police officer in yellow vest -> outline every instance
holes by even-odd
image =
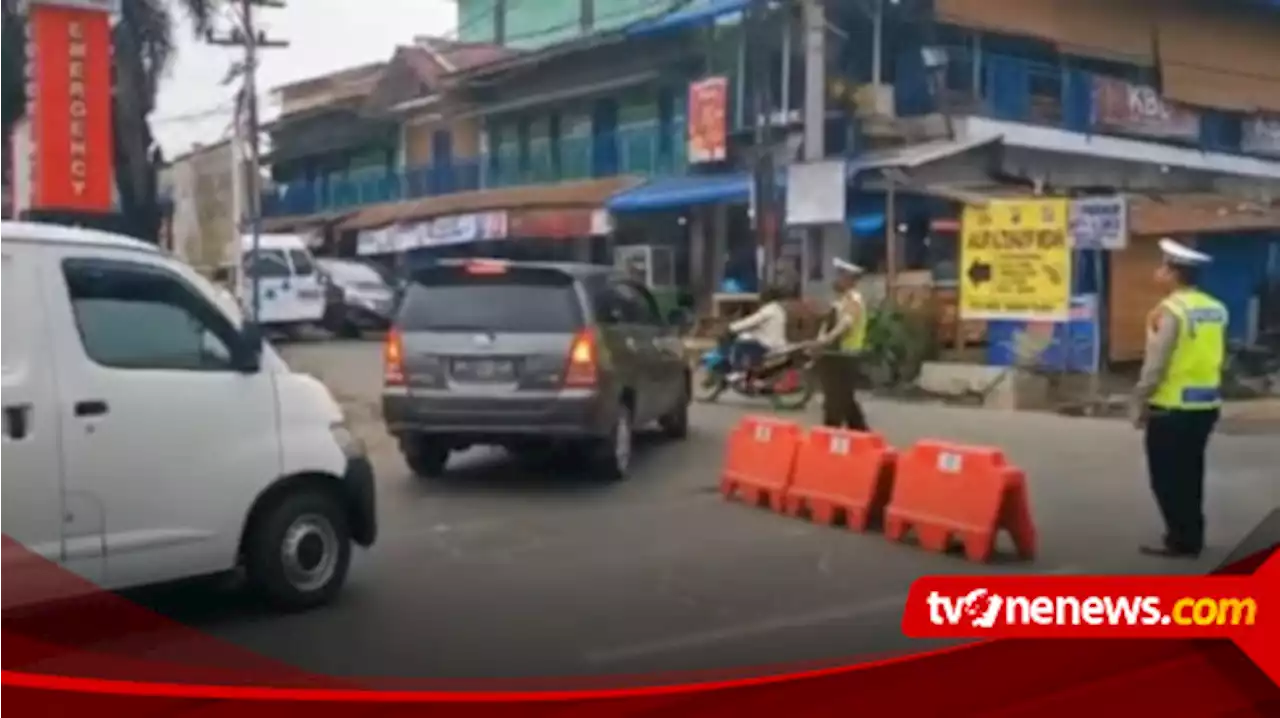
[[[1135,426],[1145,429],[1145,449],[1151,485],[1167,529],[1161,545],[1141,547],[1144,554],[1171,557],[1197,557],[1204,547],[1203,495],[1206,446],[1217,422],[1221,404],[1220,387],[1229,312],[1222,303],[1196,287],[1198,269],[1211,258],[1170,239],[1162,239],[1159,246],[1165,258],[1155,278],[1170,293],[1149,315],[1145,361],[1134,395]]]
[[[858,265],[835,258],[833,262],[836,272],[833,286],[836,295],[830,317],[812,344],[818,352],[817,369],[824,398],[823,423],[829,427],[842,427],[860,431],[869,431],[864,413],[856,397],[856,392],[860,377],[860,358],[866,343],[868,315],[863,297],[856,285],[864,272]]]

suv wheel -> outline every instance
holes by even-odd
[[[435,478],[443,475],[450,451],[447,447],[422,439],[410,439],[402,442],[401,448],[403,457],[411,471],[420,478]]]
[[[683,383],[682,391],[677,403],[670,412],[662,416],[658,422],[661,429],[668,438],[677,439],[687,438],[689,426],[689,381]]]
[[[608,436],[595,447],[594,460],[590,468],[592,472],[607,480],[618,480],[626,477],[629,472],[632,458],[634,438],[634,427],[632,410],[624,404],[619,409],[615,423]]]
[[[282,610],[299,611],[316,607],[331,601],[345,582],[350,560],[351,540],[347,515],[331,494],[321,490],[309,489],[285,495],[254,522],[245,542],[245,568],[251,586],[271,604]]]

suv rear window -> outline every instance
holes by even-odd
[[[562,272],[546,269],[511,267],[498,274],[471,274],[463,267],[449,266],[417,271],[406,293],[398,323],[404,331],[475,331],[545,333],[574,332],[582,326],[582,311],[572,278]]]

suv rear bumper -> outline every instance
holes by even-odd
[[[383,417],[389,432],[396,436],[439,436],[461,444],[507,443],[524,439],[547,438],[565,440],[600,438],[607,435],[614,425],[617,402],[601,401],[601,395],[593,390],[559,390],[519,396],[471,394],[462,395],[449,391],[408,391],[401,389],[387,389],[382,396]]]

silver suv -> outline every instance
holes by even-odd
[[[447,261],[414,272],[384,349],[383,417],[412,471],[425,478],[442,474],[450,452],[481,444],[500,445],[517,454],[541,454],[561,448],[582,459],[593,473],[611,479],[624,478],[630,466],[634,430],[655,421],[673,439],[687,435],[691,377],[678,331],[664,322],[648,289],[606,267],[586,264],[513,262],[478,259]]]

